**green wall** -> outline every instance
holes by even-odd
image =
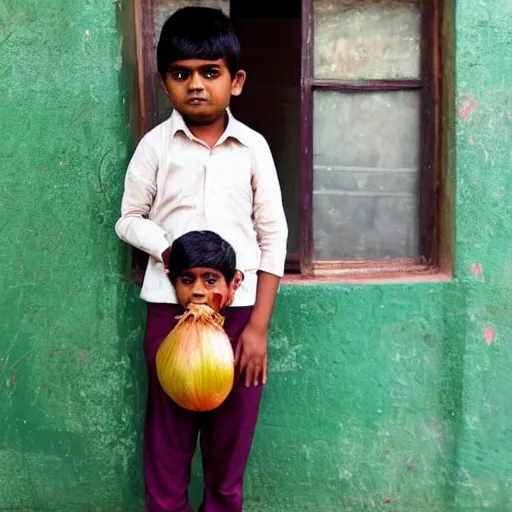
[[[141,496],[139,442],[139,426],[143,407],[139,325],[144,315],[133,288],[124,281],[128,255],[112,231],[118,213],[123,171],[132,148],[128,113],[129,93],[123,74],[120,4],[95,0],[72,1],[58,0],[0,0],[0,159],[1,163],[0,238],[2,261],[0,291],[0,510],[27,511],[107,511],[130,510],[130,504]]]
[[[456,277],[452,283],[399,284],[372,286],[282,286],[272,330],[270,377],[246,482],[247,511],[259,512],[296,511],[512,511],[511,403],[512,325],[512,178],[510,142],[512,138],[512,55],[508,48],[512,35],[512,1],[484,2],[458,0],[456,11],[456,137],[447,137],[448,175],[458,179],[446,182],[456,202]],[[128,279],[129,250],[116,239],[112,226],[117,218],[125,166],[133,147],[131,101],[134,77],[128,3],[124,1],[4,0],[0,4],[0,159],[2,163],[0,244],[2,257],[0,312],[0,510],[70,512],[142,511],[142,485],[139,443],[144,402],[144,369],[141,350],[143,306]],[[199,479],[195,474],[192,494],[197,502]]]

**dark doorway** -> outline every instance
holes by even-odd
[[[300,127],[301,34],[301,0],[290,0],[284,3],[277,0],[231,0],[230,14],[240,39],[242,47],[242,64],[248,75],[248,79],[242,96],[234,99],[231,107],[234,115],[264,136],[270,145],[276,164],[283,194],[283,199],[289,226],[289,237],[288,248],[290,263],[297,258],[299,247],[298,231],[299,207]]]

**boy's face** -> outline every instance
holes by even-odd
[[[189,122],[196,124],[205,125],[213,123],[219,119],[224,113],[229,104],[231,95],[236,96],[241,94],[245,78],[245,72],[241,70],[232,78],[226,63],[225,59],[212,60],[188,59],[173,62],[168,71],[165,81],[161,84],[173,107]]]
[[[230,306],[233,301],[235,291],[238,289],[242,280],[242,273],[237,271],[232,283],[228,284],[223,274],[214,269],[201,267],[186,270],[180,274],[174,286],[179,303],[186,308],[190,304],[205,304],[217,310]]]

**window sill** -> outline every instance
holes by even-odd
[[[399,284],[429,283],[446,282],[452,282],[452,275],[439,272],[431,274],[423,275],[406,274],[383,276],[362,276],[358,277],[338,276],[306,277],[290,274],[286,274],[280,282],[285,285],[307,285],[330,284],[361,285]]]
[[[395,261],[389,262],[340,262],[318,263],[314,267],[312,276],[303,276],[297,273],[286,273],[282,280],[282,284],[301,284],[305,285],[324,284],[349,284],[353,285],[378,284],[399,284],[445,282],[451,282],[453,277],[451,272],[442,271],[437,267],[419,264],[410,260]]]

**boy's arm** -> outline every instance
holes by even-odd
[[[281,277],[283,276],[286,255],[288,230],[282,202],[281,191],[274,162],[268,145],[264,139],[255,154],[253,179],[254,207],[253,205],[254,221],[261,252],[261,256],[258,277],[256,300],[251,317],[240,338],[237,350],[236,358],[240,365],[240,371],[245,371],[245,386],[256,385],[260,383],[266,384],[267,377],[267,340],[268,330]]]
[[[137,147],[128,167],[125,179],[124,192],[121,207],[121,217],[117,222],[115,228],[117,234],[122,240],[162,261],[162,253],[167,250],[169,245],[165,237],[165,231],[158,225],[147,218],[156,194],[156,173],[158,166],[158,160],[157,155],[147,138],[143,138]]]
[[[283,206],[281,190],[275,165],[270,149],[263,136],[254,153],[252,188],[253,188],[253,206],[254,222],[261,252],[259,271],[269,273],[281,278],[284,274],[284,270],[287,248],[288,228]]]

